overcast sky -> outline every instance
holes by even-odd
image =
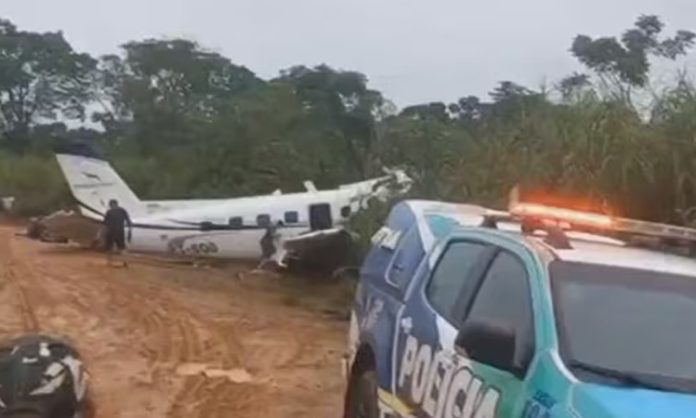
[[[500,80],[511,80],[534,88],[544,82],[551,83],[578,68],[568,51],[573,37],[579,33],[591,35],[613,35],[630,26],[639,14],[658,14],[668,25],[668,32],[678,29],[696,30],[696,1],[690,0],[380,0],[0,0],[0,17],[8,18],[23,29],[41,31],[62,30],[76,49],[98,55],[116,52],[119,45],[127,41],[153,37],[187,37],[228,56],[236,63],[246,66],[264,78],[275,76],[279,70],[297,64],[313,65],[323,63],[339,68],[361,71],[369,77],[371,86],[382,91],[399,105],[438,100],[449,101],[471,94],[484,96]]]

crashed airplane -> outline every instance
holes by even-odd
[[[402,170],[386,170],[386,176],[341,186],[332,190],[317,190],[311,182],[305,182],[306,192],[286,194],[277,191],[272,194],[252,197],[210,200],[143,201],[138,198],[107,161],[92,147],[85,144],[70,144],[57,152],[56,157],[79,208],[79,216],[101,223],[110,199],[116,199],[131,215],[133,226],[129,249],[133,251],[210,258],[259,260],[262,255],[260,242],[270,224],[274,225],[281,237],[281,244],[273,258],[278,265],[284,266],[287,261],[311,258],[318,260],[336,254],[336,247],[352,239],[346,227],[350,218],[365,208],[372,199],[385,200],[408,192],[413,182]],[[47,226],[70,240],[71,228],[60,227],[62,222],[55,220]],[[84,241],[84,232],[80,238]]]

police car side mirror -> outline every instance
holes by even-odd
[[[456,339],[456,347],[460,350],[464,351],[463,355],[474,361],[502,370],[510,372],[516,375],[520,374],[519,368],[515,366],[516,335],[513,328],[504,324],[491,321],[472,321],[464,324]]]

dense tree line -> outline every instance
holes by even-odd
[[[658,60],[674,60],[690,51],[696,36],[686,30],[667,36],[659,17],[642,16],[618,37],[593,38],[581,35],[571,42],[570,51],[588,71],[570,75],[554,85],[533,89],[504,80],[485,98],[464,95],[457,103],[436,102],[409,106],[400,110],[379,92],[369,87],[366,75],[325,66],[297,66],[281,71],[277,77],[266,81],[226,57],[185,39],[126,42],[118,55],[95,57],[75,52],[61,33],[24,32],[8,21],[0,21],[0,194],[15,194],[25,212],[46,212],[70,201],[64,184],[51,157],[51,148],[63,140],[91,140],[106,149],[117,167],[141,196],[153,198],[236,196],[281,190],[288,192],[299,190],[304,179],[313,179],[321,188],[374,175],[386,166],[404,167],[417,181],[414,196],[502,205],[511,186],[520,182],[542,193],[569,195],[580,201],[606,201],[615,212],[642,218],[682,223],[693,222],[696,205],[696,88],[686,75],[658,91],[649,87],[651,64]]]

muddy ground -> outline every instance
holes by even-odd
[[[181,417],[191,418],[300,417],[340,417],[343,389],[340,361],[345,345],[347,323],[335,313],[347,296],[346,286],[327,285],[315,280],[245,274],[249,267],[199,268],[142,258],[132,259],[128,269],[106,267],[103,256],[69,247],[34,242],[15,234],[21,230],[10,226],[0,226],[0,339],[33,330],[70,337],[85,359],[90,377],[90,393],[98,418]]]

